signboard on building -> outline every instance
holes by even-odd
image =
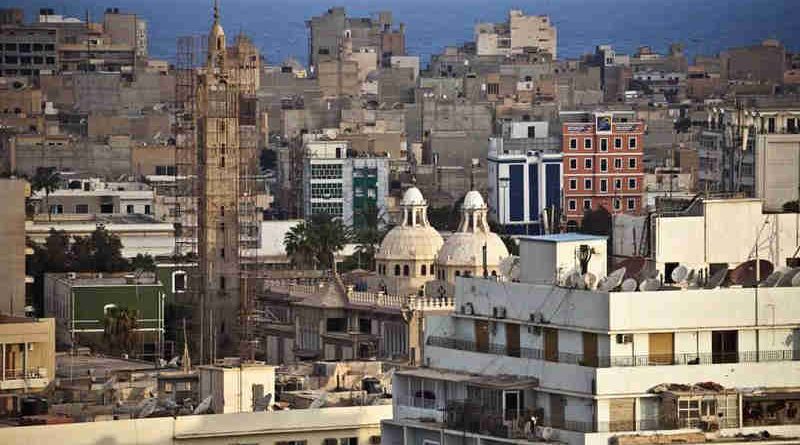
[[[611,133],[612,127],[612,115],[596,115],[596,133],[600,134],[605,133]]]

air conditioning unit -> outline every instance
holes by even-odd
[[[497,306],[493,307],[493,317],[496,318],[502,319],[506,317],[506,308],[503,306]]]
[[[544,317],[542,313],[540,312],[529,313],[529,318],[531,322],[538,323],[544,323]]]
[[[632,343],[633,341],[633,335],[631,334],[617,334],[616,337],[616,343],[619,344],[625,344]]]
[[[527,329],[529,334],[535,335],[536,336],[540,336],[541,334],[542,328],[538,326],[528,326]]]

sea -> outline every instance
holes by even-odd
[[[290,56],[306,64],[308,49],[308,32],[305,21],[322,14],[331,6],[344,6],[349,16],[370,16],[384,10],[392,11],[395,23],[406,23],[407,53],[421,56],[424,62],[447,46],[458,45],[471,39],[475,23],[504,21],[509,9],[521,9],[528,14],[548,14],[558,29],[558,58],[574,58],[593,51],[597,44],[612,44],[619,53],[633,53],[639,46],[647,45],[657,51],[665,51],[671,42],[683,43],[689,56],[716,54],[727,48],[755,44],[766,39],[778,39],[791,51],[800,51],[800,0],[434,0],[220,0],[222,24],[229,37],[243,32],[250,36],[270,63],[279,63]],[[107,6],[141,15],[147,20],[149,31],[149,50],[152,57],[174,61],[177,37],[208,32],[212,18],[213,0],[0,0],[0,7],[24,7],[27,20],[34,20],[39,8],[53,8],[58,14],[100,21]]]

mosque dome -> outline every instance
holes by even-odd
[[[384,238],[376,255],[376,260],[391,261],[432,261],[443,244],[443,239],[436,229],[431,226],[427,219],[427,205],[421,192],[415,187],[411,187],[405,192],[401,204],[403,211],[403,220],[401,224],[393,228]]]
[[[462,219],[459,229],[448,238],[440,250],[437,259],[437,264],[441,267],[455,267],[478,268],[483,266],[483,250],[485,245],[487,268],[496,269],[502,261],[509,256],[509,252],[501,238],[496,234],[490,231],[486,217],[487,207],[479,192],[471,190],[465,197],[462,207]]]

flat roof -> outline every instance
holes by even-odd
[[[520,240],[536,241],[551,242],[565,242],[588,241],[606,240],[607,236],[602,236],[578,233],[558,233],[560,234],[555,234],[532,236],[519,236]]]

